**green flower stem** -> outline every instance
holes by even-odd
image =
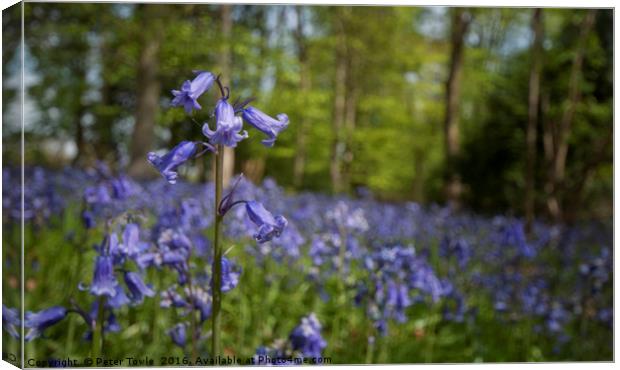
[[[341,325],[343,320],[342,313],[345,312],[346,298],[346,290],[345,283],[346,277],[344,271],[344,269],[347,245],[347,234],[345,228],[340,225],[339,230],[341,243],[339,247],[339,255],[338,262],[339,260],[337,283],[337,288],[336,307],[337,313],[334,322],[331,339],[332,347],[335,349],[340,348],[341,342]]]
[[[192,308],[190,312],[190,317],[191,341],[191,355],[192,359],[197,359],[197,330],[196,313],[194,312],[195,302],[195,296],[193,290],[193,284],[190,273],[188,273],[189,300]]]
[[[365,360],[365,364],[372,364],[375,344],[374,342],[378,339],[375,337],[373,341],[368,340],[367,343],[366,355]]]
[[[221,270],[222,250],[220,240],[222,217],[218,212],[218,207],[222,199],[223,181],[223,172],[224,146],[220,144],[217,148],[215,167],[215,221],[214,232],[213,255],[213,263],[212,270],[213,276],[212,280],[213,284],[212,289],[213,294],[212,313],[212,350],[211,356],[215,357],[221,354],[221,334],[220,330],[221,322]]]
[[[106,300],[105,296],[100,296],[98,302],[98,306],[97,319],[94,324],[92,340],[92,347],[91,358],[95,359],[103,355],[104,339],[103,331],[104,321],[105,306]]]

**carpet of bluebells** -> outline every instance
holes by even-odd
[[[331,196],[312,193],[289,194],[269,178],[259,185],[237,177],[236,198],[260,201],[275,215],[283,215],[288,222],[280,236],[260,243],[256,241],[257,227],[244,207],[232,207],[224,221],[222,273],[222,347],[225,356],[274,358],[327,357],[331,363],[376,363],[592,360],[612,360],[612,223],[590,223],[567,227],[535,223],[532,236],[526,236],[521,219],[506,216],[484,217],[433,205],[378,202],[365,193],[357,197]],[[102,165],[89,170],[25,168],[25,295],[26,358],[55,359],[90,355],[93,323],[99,313],[105,316],[103,357],[114,358],[149,356],[158,363],[162,357],[170,358],[170,365],[184,365],[186,357],[209,355],[211,300],[211,238],[214,219],[214,185],[178,181],[174,186],[165,181],[137,182]],[[20,326],[19,302],[20,208],[20,169],[3,168],[3,336],[6,350],[15,350]],[[102,293],[114,298],[101,302]]]

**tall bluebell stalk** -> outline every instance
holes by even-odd
[[[91,358],[100,358],[103,353],[105,309],[106,297],[104,291],[114,289],[113,280],[114,269],[112,257],[101,257],[96,260],[93,281],[93,285],[97,284],[97,288],[91,290],[96,292],[99,295],[97,301],[97,314],[92,323],[92,341]],[[110,247],[109,243],[110,237],[107,237],[101,245],[101,255],[108,254]],[[105,233],[109,236],[109,224],[105,223]],[[103,283],[98,283],[96,278],[100,278]]]
[[[224,148],[222,144],[217,144],[217,154],[215,160],[215,223],[214,227],[213,260],[212,270],[213,274],[212,285],[213,298],[212,309],[212,356],[217,356],[221,350],[220,336],[221,316],[221,283],[222,251],[220,243],[221,227],[223,216],[219,211],[219,205],[222,199],[223,179],[223,166]]]
[[[227,211],[237,204],[244,204],[249,218],[259,228],[254,236],[258,243],[268,242],[275,237],[279,237],[287,223],[283,216],[274,216],[258,202],[245,200],[234,201],[234,187],[226,197],[222,197],[223,189],[223,164],[225,147],[234,148],[240,142],[248,137],[247,131],[243,130],[243,120],[268,137],[261,142],[268,147],[272,147],[279,133],[286,128],[289,122],[286,114],[279,114],[273,118],[248,104],[254,99],[247,99],[241,102],[229,103],[230,89],[222,84],[219,77],[207,71],[197,71],[195,79],[185,81],[180,90],[173,90],[172,106],[183,107],[188,114],[202,108],[197,99],[209,90],[212,85],[217,84],[220,94],[212,116],[216,121],[213,131],[206,121],[202,128],[202,132],[209,142],[195,142],[183,141],[163,157],[151,152],[147,158],[170,184],[176,184],[178,176],[177,168],[189,160],[195,158],[209,150],[215,153],[215,215],[211,277],[211,303],[212,337],[211,356],[221,355],[221,310],[222,292],[230,290],[228,285],[223,289],[222,265],[223,261],[221,243],[223,218]],[[195,358],[196,326],[192,315],[192,351]],[[208,148],[197,154],[199,145]],[[196,299],[190,290],[190,296]],[[186,271],[188,279],[190,274]]]

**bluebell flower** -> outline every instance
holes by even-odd
[[[116,315],[111,311],[110,312],[104,326],[104,332],[119,332],[121,329],[120,325],[116,319]]]
[[[227,292],[233,289],[238,285],[241,272],[239,270],[228,258],[222,257],[221,283],[221,292]]]
[[[193,303],[193,308],[200,312],[200,322],[204,322],[210,317],[212,309],[211,298],[209,293],[203,289],[197,286],[193,286],[191,290],[191,294],[188,295]],[[186,287],[186,293],[189,293],[189,288]]]
[[[36,313],[30,312],[26,312],[24,326],[30,329],[25,337],[25,341],[30,341],[40,336],[45,329],[57,323],[65,318],[67,314],[67,310],[63,307],[59,306],[55,306]]]
[[[227,101],[227,98],[221,98],[216,105],[215,111],[216,123],[216,127],[215,131],[210,130],[208,123],[204,124],[202,129],[203,133],[209,140],[210,144],[219,144],[230,147],[236,147],[237,143],[248,137],[247,131],[241,131],[243,123],[241,118],[236,116],[233,106]]]
[[[196,77],[191,81],[188,80],[184,82],[180,90],[171,90],[174,97],[171,103],[173,107],[183,106],[187,114],[191,114],[193,109],[200,110],[201,106],[196,100],[211,87],[217,78],[210,72],[204,71],[199,71]]]
[[[411,305],[412,303],[409,297],[409,294],[407,286],[403,284],[397,284],[393,281],[389,281],[387,289],[387,305],[391,306],[394,310],[394,315],[397,321],[402,323],[406,321],[405,309]]]
[[[140,303],[144,300],[144,296],[152,297],[156,294],[151,288],[144,283],[141,277],[138,273],[132,272],[126,272],[124,275],[124,279],[130,293],[130,297],[133,302]]]
[[[99,184],[99,185],[87,187],[84,191],[84,198],[87,203],[92,204],[105,204],[109,203],[112,199],[109,192],[108,188],[103,184]]]
[[[271,240],[275,237],[279,237],[283,230],[287,224],[287,220],[283,216],[279,215],[274,217],[270,212],[266,210],[262,204],[256,201],[249,201],[245,203],[248,216],[253,223],[259,228],[257,233],[253,234],[258,243],[263,243]]]
[[[302,318],[301,324],[294,329],[289,336],[290,341],[294,350],[299,351],[305,356],[310,357],[321,357],[322,350],[326,347],[327,343],[323,338],[321,334],[321,326],[315,314],[312,312],[309,316]]]
[[[113,257],[113,264],[121,264],[125,261],[126,254],[122,245],[119,241],[117,234],[114,232],[109,234],[107,241],[108,243],[108,254]],[[104,250],[104,246],[100,246],[100,251]],[[105,244],[105,239],[104,242]]]
[[[153,152],[148,153],[148,160],[161,174],[170,184],[175,184],[177,180],[178,175],[176,171],[178,167],[193,157],[196,152],[196,143],[189,141],[182,141],[168,153],[161,157]]]
[[[178,308],[187,307],[188,303],[184,299],[176,290],[176,286],[173,286],[168,289],[160,293],[161,298],[160,299],[160,306],[165,308],[170,307],[174,307]]]
[[[115,295],[110,298],[106,301],[106,305],[112,308],[119,308],[123,306],[127,305],[132,302],[131,301],[120,284],[116,286],[115,291],[116,291]]]
[[[160,266],[162,262],[161,260],[161,256],[159,253],[151,252],[147,252],[141,254],[136,257],[135,261],[138,266],[142,271],[149,267],[154,266]]]
[[[185,347],[186,341],[186,325],[182,323],[178,323],[172,328],[167,332],[170,336],[173,342],[178,346],[182,348]]]
[[[86,229],[91,229],[95,227],[96,223],[94,215],[90,210],[84,210],[81,215],[83,224]]]
[[[98,256],[96,259],[93,280],[89,291],[94,295],[99,296],[105,295],[111,297],[113,297],[116,293],[116,287],[118,283],[114,275],[113,260],[111,256]]]
[[[19,314],[17,309],[8,308],[3,303],[2,308],[2,325],[3,329],[9,333],[12,337],[17,338],[21,337],[17,331],[16,327],[20,327],[20,321]]]
[[[115,199],[125,199],[134,194],[138,191],[137,186],[131,180],[124,176],[120,176],[111,180],[112,192]]]
[[[133,223],[127,224],[123,233],[123,242],[121,246],[120,246],[123,253],[133,258],[137,257],[138,255],[148,247],[148,244],[140,241],[139,234],[140,230],[138,225]]]
[[[243,118],[246,122],[254,127],[268,136],[269,137],[261,142],[266,146],[271,147],[274,145],[277,135],[289,125],[289,117],[285,113],[278,114],[276,119],[251,106],[244,109],[242,114]]]

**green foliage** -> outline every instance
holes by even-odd
[[[334,364],[364,364],[371,324],[362,306],[353,305],[354,290],[347,290],[346,304],[338,301],[340,281],[334,276],[321,287],[303,274],[290,274],[313,264],[305,251],[299,260],[280,263],[268,257],[260,263],[244,249],[244,245],[255,243],[250,240],[236,242],[225,240],[227,256],[244,267],[238,286],[225,295],[223,302],[222,337],[224,354],[243,358],[253,356],[257,348],[288,336],[290,332],[309,311],[315,312],[323,324],[323,333],[328,345],[323,355],[331,358]],[[446,299],[434,304],[430,298],[407,309],[407,323],[389,322],[389,336],[377,338],[372,363],[489,362],[566,361],[604,361],[613,359],[611,345],[613,332],[598,321],[579,317],[567,326],[571,339],[567,345],[558,346],[556,336],[536,332],[534,327],[546,324],[542,318],[512,320],[497,313],[491,296],[486,291],[465,291],[468,304],[478,309],[475,319],[456,322],[445,320],[441,312],[450,304]],[[86,231],[80,225],[77,205],[72,205],[59,217],[54,217],[46,227],[27,227],[25,232],[27,248],[25,258],[25,309],[35,311],[55,304],[71,307],[71,299],[87,310],[95,298],[88,292],[75,289],[80,282],[88,283],[92,278],[92,265],[97,253],[92,246],[101,241],[102,233],[94,229]],[[159,298],[147,298],[140,306],[123,306],[115,312],[122,331],[106,333],[105,357],[111,359],[145,355],[155,359],[157,365],[162,357],[178,357],[182,360],[190,354],[175,345],[165,331],[185,319],[173,309],[159,307]],[[89,356],[90,342],[82,339],[88,330],[81,317],[71,313],[65,320],[45,331],[45,337],[26,343],[26,358],[45,359],[62,354],[63,358],[83,358]],[[152,284],[157,293],[178,282],[176,276],[163,269],[148,269],[145,281]],[[20,271],[20,265],[9,263],[4,271],[3,288],[5,292],[15,291]],[[549,250],[549,275],[558,276],[569,273],[556,259],[558,255]],[[4,246],[20,241],[19,229],[8,229],[3,238]],[[347,283],[359,281],[365,273],[362,266],[353,265]],[[3,248],[4,261],[13,261],[20,249]],[[486,271],[500,268],[476,260],[474,270]],[[204,258],[192,257],[196,269],[209,268]],[[19,295],[7,295],[6,306],[17,307]],[[207,356],[209,340],[204,340],[199,347],[199,355]],[[438,267],[447,269],[450,262],[442,259]],[[5,343],[16,343],[4,332]],[[433,242],[431,250],[436,252],[438,244]],[[341,331],[334,333],[336,320]],[[210,324],[208,320],[203,324],[206,331]],[[325,294],[316,294],[323,287]]]
[[[210,111],[197,112],[190,121],[180,109],[169,109],[170,91],[190,77],[193,69],[221,70],[220,53],[228,47],[231,54],[230,83],[234,98],[256,97],[257,104],[269,114],[288,113],[291,124],[269,151],[256,140],[236,151],[237,172],[255,168],[254,181],[269,175],[291,190],[330,191],[334,127],[335,72],[340,33],[344,40],[348,64],[347,90],[354,94],[354,125],[344,133],[350,154],[348,189],[366,187],[383,199],[443,202],[445,86],[450,49],[448,12],[442,8],[390,7],[302,7],[309,91],[300,91],[302,69],[295,32],[298,23],[295,6],[232,6],[233,27],[230,40],[222,39],[220,6],[203,4],[165,5],[27,3],[25,17],[28,75],[34,81],[27,91],[35,119],[26,126],[30,144],[55,139],[62,145],[82,139],[86,144],[79,154],[82,164],[91,165],[96,157],[121,168],[126,162],[138,91],[136,72],[140,46],[149,35],[143,28],[146,10],[160,7],[153,20],[164,34],[158,55],[161,104],[156,124],[156,148],[170,146],[183,139],[201,139],[200,125],[210,119]],[[469,9],[473,19],[466,37],[460,107],[461,174],[465,187],[465,205],[483,211],[521,211],[524,187],[525,128],[527,121],[531,34],[529,9],[476,9]],[[581,93],[572,127],[562,202],[570,204],[568,195],[578,191],[581,197],[602,205],[609,199],[611,179],[604,177],[612,161],[611,143],[600,141],[612,133],[613,64],[612,11],[600,9],[586,46]],[[538,162],[536,170],[537,208],[544,209],[546,172],[542,136],[544,126],[557,124],[566,108],[569,76],[584,10],[544,9],[544,57],[541,95],[543,102],[538,127]],[[50,156],[45,145],[30,145],[27,160],[56,166],[72,159]],[[293,169],[300,134],[306,136],[306,162],[300,186],[295,185]],[[210,107],[216,98],[215,92],[201,99]],[[18,96],[5,88],[7,102]],[[302,133],[299,123],[305,120],[309,128]],[[584,217],[595,210],[581,207]],[[607,149],[593,155],[593,149],[602,146]],[[17,134],[15,126],[4,137]],[[578,180],[587,172],[587,182]]]

